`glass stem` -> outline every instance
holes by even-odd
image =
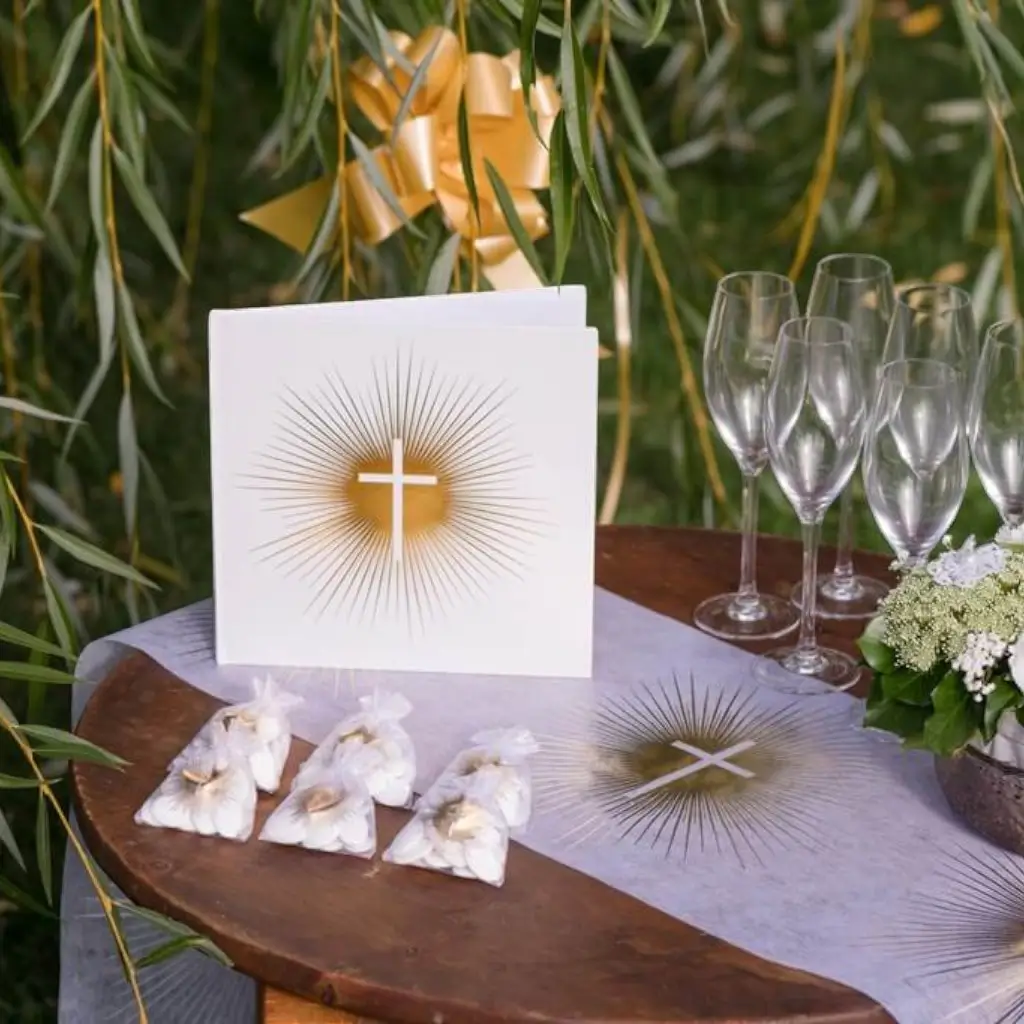
[[[757,475],[744,474],[742,481],[742,545],[740,579],[736,603],[745,608],[757,607],[760,603],[756,581],[756,549],[758,514],[759,479]]]
[[[842,584],[852,580],[854,573],[852,556],[854,520],[854,497],[852,485],[848,485],[843,492],[840,500],[836,563],[833,574],[837,581]]]
[[[797,654],[805,656],[812,655],[817,651],[816,632],[817,575],[818,544],[820,531],[818,522],[802,523],[803,555],[802,601],[799,638],[797,645]]]

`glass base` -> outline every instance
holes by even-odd
[[[790,602],[772,595],[757,595],[753,601],[734,593],[713,597],[701,603],[694,612],[694,625],[713,636],[729,640],[753,640],[778,638],[790,632],[797,626],[799,618],[797,610]]]
[[[878,579],[860,575],[845,577],[830,573],[819,578],[816,606],[816,615],[827,619],[865,619],[873,617],[877,613],[879,602],[889,593],[890,587]],[[802,584],[798,584],[792,591],[791,600],[796,607],[802,607],[803,597]]]
[[[817,695],[844,691],[853,687],[859,679],[861,667],[855,659],[844,653],[830,648],[816,647],[809,650],[801,650],[793,645],[768,652],[757,663],[755,674],[759,680],[779,692],[802,695]]]

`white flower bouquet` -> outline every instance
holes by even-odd
[[[883,602],[858,644],[873,677],[864,725],[899,735],[906,745],[949,756],[972,744],[997,759],[1024,768],[1024,694],[1024,529],[1002,529],[993,542],[978,546],[972,536],[958,550],[949,547],[926,565],[907,571]]]

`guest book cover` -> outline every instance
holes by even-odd
[[[597,334],[586,327],[583,289],[552,290],[213,312],[210,319],[211,426],[217,658],[222,663],[555,676],[591,675],[597,376]]]

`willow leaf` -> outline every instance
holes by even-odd
[[[49,726],[24,724],[17,727],[18,731],[32,740],[39,741],[34,747],[38,751],[46,751],[48,755],[57,756],[70,760],[95,763],[114,768],[122,768],[129,763],[125,760],[72,733]]]
[[[132,83],[153,112],[176,126],[186,135],[193,135],[193,128],[177,106],[167,95],[144,76],[129,70],[128,75]]]
[[[462,94],[458,110],[458,133],[459,153],[463,175],[472,210],[476,219],[476,224],[480,225],[479,199],[472,156],[472,143],[469,131],[468,116],[465,100],[465,93]]]
[[[135,963],[136,968],[140,970],[158,964],[174,957],[187,950],[195,950],[215,960],[223,966],[231,967],[232,963],[212,941],[199,934],[174,938],[162,944],[140,958]]]
[[[76,681],[74,676],[58,669],[43,665],[37,665],[27,661],[0,661],[0,678],[22,682],[35,682],[46,685],[71,685]]]
[[[31,633],[4,622],[0,622],[0,641],[48,655],[59,657],[63,657],[63,651],[54,644]]]
[[[137,98],[127,79],[124,67],[115,55],[107,62],[110,74],[110,101],[116,116],[116,133],[126,146],[130,160],[140,176],[144,173],[145,163],[145,147],[143,133],[143,128],[137,115],[141,113]]]
[[[407,116],[413,102],[424,84],[432,62],[439,46],[444,37],[438,33],[430,49],[413,73],[406,91],[401,101],[391,129],[391,138],[397,137],[401,127]]]
[[[159,207],[132,162],[121,149],[115,146],[113,150],[113,156],[122,180],[137,210],[173,265],[182,277],[188,280],[188,274],[183,262],[173,235]]]
[[[48,83],[36,112],[24,134],[22,141],[26,141],[31,137],[59,99],[70,76],[76,58],[81,48],[86,27],[92,15],[93,7],[87,4],[72,22],[65,33],[53,62],[53,69]]]
[[[568,141],[577,172],[587,191],[595,211],[603,225],[610,230],[610,226],[593,166],[586,106],[586,87],[585,74],[579,42],[570,19],[566,24],[560,47],[560,67],[563,104]]]
[[[59,914],[55,913],[53,909],[47,907],[8,879],[0,875],[0,894],[6,897],[12,902],[23,909],[33,914],[55,922],[59,921]]]
[[[116,285],[119,312],[130,357],[139,372],[148,389],[164,404],[170,406],[171,404],[164,394],[156,378],[140,329],[131,296],[126,286],[121,282]]]
[[[562,39],[562,26],[543,14],[539,14],[536,23],[536,30],[542,34],[558,39]],[[521,24],[525,16],[525,5],[524,0],[496,0],[499,4]]]
[[[0,408],[16,412],[39,419],[55,422],[74,423],[75,419],[40,407],[24,400],[8,396],[0,396]]]
[[[26,869],[26,864],[20,849],[12,831],[7,821],[2,808],[0,808],[0,847],[5,847],[24,872]]]
[[[535,112],[531,102],[530,93],[536,76],[535,51],[536,35],[542,0],[524,0],[520,31],[520,78],[525,108],[536,133],[538,129]]]
[[[77,652],[74,629],[71,616],[64,597],[52,580],[48,576],[44,576],[42,581],[47,612],[47,616],[67,660],[73,662]]]
[[[553,126],[550,142],[550,178],[551,200],[555,253],[554,283],[561,284],[574,233],[575,207],[573,200],[574,175],[571,155],[568,151],[564,113],[560,110]]]
[[[130,44],[148,70],[159,77],[160,71],[149,46],[148,39],[142,21],[137,0],[120,0],[120,4],[128,30],[127,34]]]
[[[546,283],[546,274],[534,244],[520,218],[513,199],[499,173],[489,160],[485,160],[486,173],[516,244],[542,283]]]
[[[657,0],[657,2],[649,34],[643,44],[646,48],[656,42],[664,27],[671,9],[672,0]]]
[[[422,239],[424,233],[413,224],[406,213],[394,191],[383,175],[372,153],[362,140],[353,133],[349,133],[349,139],[357,158],[374,187],[380,194],[394,214],[411,233]]]
[[[22,176],[4,145],[0,144],[0,201],[0,208],[6,205],[9,211],[14,213],[16,218],[41,230],[45,229],[42,213],[25,189]]]
[[[66,182],[83,138],[94,92],[95,74],[93,70],[82,84],[69,109],[62,129],[49,190],[45,206],[48,211],[52,209]]]
[[[88,189],[90,216],[98,248],[105,251],[109,249],[105,211],[103,157],[103,129],[101,121],[97,119],[94,126],[90,144],[88,167]]]
[[[35,840],[37,864],[47,904],[52,906],[53,900],[53,872],[48,802],[44,793],[41,790],[38,796]]]
[[[1002,59],[1020,78],[1024,78],[1024,56],[1013,44],[993,21],[989,16],[985,15],[978,18],[978,23],[987,40],[996,52]]]
[[[155,587],[154,583],[141,574],[137,569],[98,547],[58,528],[40,524],[37,528],[60,548],[79,561],[94,568],[122,577],[143,586]]]
[[[17,516],[9,491],[10,482],[5,470],[0,469],[0,592],[5,581],[10,558],[15,549],[17,537]]]
[[[11,790],[37,789],[42,783],[35,777],[21,777],[8,775],[0,773],[0,790],[6,789]]]
[[[431,266],[425,288],[425,293],[430,295],[445,294],[449,290],[456,260],[462,240],[458,233],[452,233],[440,248]]]

